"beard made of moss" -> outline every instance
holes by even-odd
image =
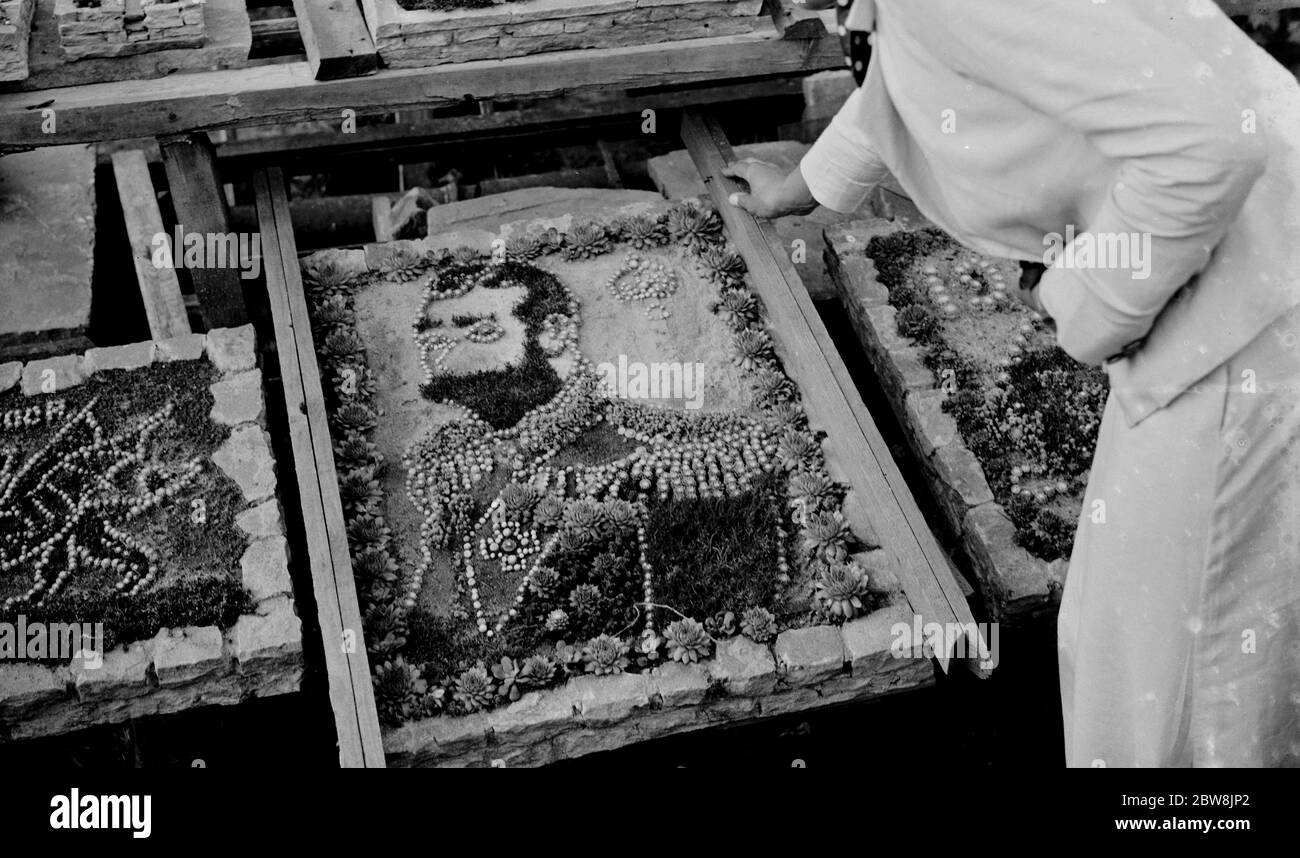
[[[674,501],[650,505],[646,526],[646,555],[655,570],[655,600],[688,616],[703,619],[728,610],[739,616],[747,607],[775,608],[777,587],[777,531],[782,495],[776,477],[766,477],[752,490],[736,497]]]
[[[47,598],[40,607],[26,608],[0,620],[16,624],[20,612],[29,627],[34,623],[103,623],[105,651],[120,645],[151,639],[161,630],[193,626],[215,626],[223,630],[230,629],[241,616],[254,612],[255,603],[242,583],[229,576],[207,575],[177,578],[134,597],[127,596],[114,590],[68,590]]]
[[[499,285],[518,284],[526,288],[526,297],[517,306],[513,314],[525,324],[525,344],[523,357],[519,363],[500,370],[491,370],[462,375],[439,375],[421,386],[422,395],[434,401],[453,400],[470,408],[496,430],[515,425],[528,412],[550,401],[560,390],[563,383],[538,342],[546,317],[553,313],[568,313],[568,296],[559,281],[548,272],[526,263],[507,262],[493,268],[500,273],[492,282],[479,288],[495,288]]]
[[[113,588],[114,576],[86,570],[70,578],[63,592],[47,597],[40,607],[23,606],[2,620],[14,622],[20,613],[30,622],[104,623],[105,648],[152,638],[163,628],[212,625],[228,629],[242,613],[250,613],[253,605],[243,587],[239,562],[247,542],[234,520],[245,504],[236,484],[210,463],[210,457],[229,436],[229,429],[210,420],[213,399],[209,388],[221,375],[206,360],[155,363],[141,369],[101,371],[65,393],[51,394],[67,402],[70,414],[98,395],[94,414],[108,436],[132,420],[174,402],[173,423],[155,435],[152,450],[160,460],[173,461],[199,456],[208,461],[199,483],[203,491],[187,491],[127,526],[130,531],[158,547],[166,573],[156,586],[131,598]],[[43,427],[24,434],[11,433],[23,446],[43,444],[50,427]],[[43,402],[46,396],[12,398],[0,397],[0,410]],[[194,523],[190,502],[195,497],[204,501],[204,523]],[[88,542],[91,522],[84,522],[78,535]]]

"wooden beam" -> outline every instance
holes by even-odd
[[[309,170],[318,163],[323,168],[340,157],[374,152],[398,161],[430,146],[546,135],[561,131],[571,136],[584,129],[612,129],[630,122],[639,127],[642,113],[645,109],[664,110],[723,102],[749,102],[757,99],[802,98],[802,84],[798,78],[785,77],[649,93],[595,92],[547,100],[541,103],[485,115],[428,116],[391,123],[360,125],[352,135],[334,131],[232,140],[217,147],[217,154],[226,178],[266,165],[286,162],[291,155],[295,171]],[[555,141],[520,141],[519,146],[555,146]]]
[[[112,167],[123,213],[139,288],[143,301],[151,336],[155,341],[191,333],[187,312],[174,268],[156,266],[153,260],[155,235],[166,234],[145,154],[139,150],[123,150],[112,154]],[[179,248],[171,248],[174,260]],[[171,236],[167,236],[169,248],[172,241]]]
[[[838,39],[827,37],[812,43],[783,41],[773,32],[624,47],[558,52],[501,60],[449,64],[417,69],[390,69],[365,77],[316,82],[307,62],[280,63],[239,69],[175,75],[154,80],[93,84],[41,92],[0,94],[0,146],[39,146],[174,134],[235,126],[315,120],[340,121],[344,109],[353,109],[360,115],[460,104],[464,97],[510,99],[547,96],[576,91],[672,86],[810,73],[844,66]],[[44,106],[57,110],[59,134],[42,132]]]
[[[318,80],[328,80],[374,74],[378,69],[378,56],[370,33],[356,0],[292,0],[303,45],[314,77]]]
[[[206,134],[188,134],[159,139],[159,145],[178,224],[185,234],[222,235],[229,233],[229,215],[216,166],[215,151]],[[188,269],[202,308],[206,327],[236,327],[248,322],[239,267],[232,261],[226,267],[204,267]]]
[[[255,18],[250,19],[250,27],[252,38],[252,56],[271,56],[303,52],[304,48],[299,30],[297,19],[291,15],[281,17]]]
[[[729,237],[748,264],[753,285],[768,310],[768,322],[785,368],[804,392],[803,403],[813,426],[829,433],[823,445],[828,463],[841,470],[859,501],[851,506],[846,500],[846,514],[856,529],[869,528],[886,537],[877,541],[897,556],[903,589],[910,604],[924,622],[971,624],[975,621],[948,560],[925,520],[885,442],[870,415],[796,271],[785,247],[772,229],[729,202],[730,194],[743,188],[721,174],[723,167],[735,158],[724,132],[714,119],[692,110],[683,115],[681,135],[728,230]],[[970,641],[967,653],[975,654],[977,641]],[[949,661],[946,655],[938,659],[945,672]]]
[[[340,764],[344,767],[383,767],[385,763],[360,613],[351,568],[324,401],[282,175],[277,167],[255,174],[254,189],[260,226],[269,301],[275,333],[294,464],[307,539],[307,550],[321,631],[329,695],[336,725]]]

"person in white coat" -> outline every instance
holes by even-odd
[[[1300,195],[1300,84],[1232,24],[1212,0],[857,0],[850,18],[874,30],[874,50],[865,79],[792,174],[750,159],[728,167],[749,188],[731,201],[761,217],[825,207],[850,213],[891,173],[925,216],[977,252],[1049,266],[1019,297],[1054,322],[1059,346],[1082,363],[1105,366],[1111,385],[1057,623],[1066,762],[1072,766],[1300,766]],[[1149,238],[1150,258],[1139,266],[1089,267],[1070,252],[1045,255],[1055,236]]]

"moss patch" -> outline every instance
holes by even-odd
[[[778,509],[781,505],[775,479],[770,479],[749,492],[733,498],[678,501],[651,506],[647,522],[647,558],[657,570],[656,600],[689,616],[702,619],[726,610],[739,614],[753,605],[772,608],[776,602]]]

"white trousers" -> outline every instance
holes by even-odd
[[[1135,427],[1128,427],[1113,395],[1106,408],[1058,620],[1058,645],[1067,765],[1085,767],[1300,766],[1300,310],[1291,312],[1194,388]]]

